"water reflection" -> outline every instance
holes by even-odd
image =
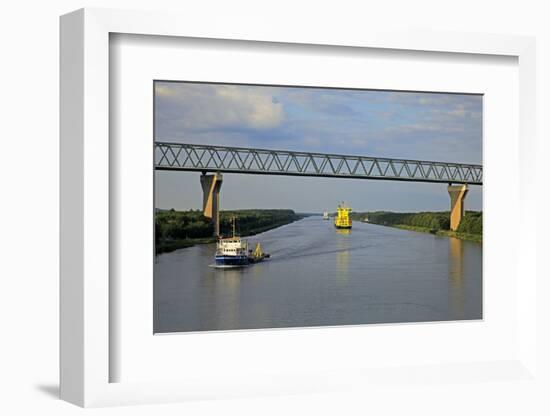
[[[216,299],[212,304],[215,310],[211,311],[204,310],[207,316],[206,319],[213,317],[216,319],[215,324],[215,328],[238,328],[240,321],[240,295],[241,273],[239,269],[228,269],[224,270],[217,270],[216,274],[210,276],[206,279],[207,289],[210,293],[207,294],[206,299]]]
[[[449,273],[451,305],[452,310],[457,319],[461,319],[464,315],[465,298],[464,281],[464,242],[460,239],[449,237]]]
[[[349,260],[350,252],[349,254],[350,242],[349,237],[351,233],[351,229],[336,229],[336,248],[337,246],[336,255],[337,278],[341,282],[347,281],[349,273]]]
[[[337,234],[344,235],[350,235],[352,230],[350,229],[341,229],[337,228],[336,231]]]
[[[215,244],[199,245],[158,256],[155,263],[155,332],[167,332],[332,325],[474,319],[482,318],[482,245],[470,242],[362,223],[354,224],[353,230],[337,230],[332,224],[317,217],[310,217],[250,238],[251,245],[259,240],[272,257],[268,261],[240,269],[219,270],[211,267],[215,251]]]

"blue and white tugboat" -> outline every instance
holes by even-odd
[[[248,243],[246,240],[242,240],[235,232],[235,218],[232,218],[233,233],[232,237],[220,238],[217,243],[217,249],[215,255],[215,266],[220,268],[229,267],[240,267],[248,265],[250,262],[249,256]]]

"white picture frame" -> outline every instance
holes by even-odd
[[[329,391],[347,386],[341,379],[349,379],[348,383],[375,385],[406,377],[397,370],[386,367],[365,374],[346,368],[319,368],[320,371],[332,371],[332,376],[321,380],[316,373],[297,375],[285,370],[277,376],[231,386],[231,376],[221,374],[217,388],[212,388],[211,380],[196,378],[180,381],[134,382],[111,382],[110,365],[119,358],[109,346],[115,330],[110,324],[111,293],[115,290],[108,279],[113,265],[109,250],[110,204],[110,173],[113,169],[109,155],[109,35],[115,33],[160,36],[275,42],[286,44],[329,45],[336,47],[374,48],[458,54],[504,55],[518,58],[519,72],[519,156],[520,212],[535,212],[534,187],[527,174],[535,162],[535,40],[529,37],[457,33],[387,32],[371,29],[356,33],[284,30],[276,25],[235,25],[222,19],[205,26],[203,21],[176,14],[93,9],[83,9],[61,17],[61,300],[60,311],[61,327],[60,352],[61,398],[81,406],[98,406],[179,401],[200,397],[234,397],[261,394]],[[536,376],[536,272],[533,246],[535,239],[535,216],[522,214],[518,230],[518,270],[523,271],[517,295],[517,307],[519,324],[517,355],[501,362],[449,363],[423,368],[419,361],[419,379],[433,378],[435,373],[442,374],[449,380],[456,378],[477,383],[481,379],[471,374],[477,371],[499,373],[520,381]],[[231,387],[223,390],[223,384]]]

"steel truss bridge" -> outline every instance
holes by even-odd
[[[349,178],[459,184],[482,185],[483,169],[481,165],[443,162],[359,156],[289,151],[249,148],[162,142],[155,142],[155,170],[214,172],[301,176]]]

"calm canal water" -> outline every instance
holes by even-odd
[[[264,250],[273,256],[270,260],[241,269],[219,270],[212,267],[216,244],[200,245],[157,256],[155,265],[154,306],[155,332],[177,332],[287,327],[477,319],[482,318],[482,246],[478,243],[356,222],[351,231],[336,230],[331,221],[324,221],[319,217],[309,217],[297,222],[248,238],[250,244],[260,241]]]

